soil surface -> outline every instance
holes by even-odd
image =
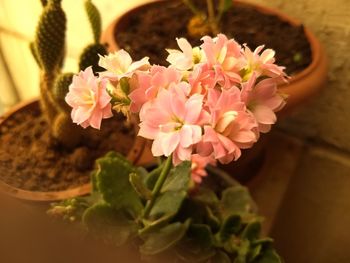
[[[14,113],[0,128],[0,179],[12,186],[22,189],[34,191],[58,191],[76,187],[89,182],[90,178],[90,173],[94,167],[94,160],[112,150],[117,151],[125,155],[129,152],[135,137],[135,133],[132,127],[126,127],[122,116],[102,121],[101,131],[90,129],[84,131],[86,137],[82,141],[82,143],[72,150],[68,150],[61,147],[50,137],[48,124],[47,124],[38,107],[32,107],[32,109],[24,110]]]
[[[171,0],[158,3],[152,3],[143,8],[139,9],[130,16],[122,18],[120,22],[120,28],[115,28],[114,36],[119,46],[131,53],[134,60],[138,60],[146,56],[150,57],[151,63],[163,65],[167,65],[166,58],[168,54],[164,48],[178,48],[175,39],[178,37],[186,37],[192,45],[200,45],[201,41],[197,38],[190,37],[187,32],[187,24],[193,15],[181,1],[175,0]],[[278,17],[261,13],[250,7],[238,5],[234,4],[232,8],[223,16],[220,30],[230,38],[234,38],[239,44],[247,43],[250,48],[254,49],[258,46],[264,44],[266,48],[273,48],[276,52],[276,59],[278,64],[286,67],[286,72],[291,75],[296,73],[307,67],[311,62],[311,51],[309,43],[305,35],[303,26],[295,27],[286,22],[281,21]],[[203,5],[203,0],[198,3]]]

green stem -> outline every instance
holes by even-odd
[[[182,0],[185,5],[191,10],[193,14],[198,16],[202,17],[202,12],[195,6],[191,0]]]
[[[158,167],[154,169],[150,172],[149,171],[149,175],[147,176],[151,177],[155,175],[160,173],[162,171],[163,167],[163,163],[160,163]]]
[[[216,22],[214,7],[213,2],[212,0],[207,0],[207,8],[208,10],[209,24],[212,32],[215,36],[218,32],[218,30]]]
[[[220,3],[219,10],[218,14],[216,18],[216,23],[219,24],[219,22],[220,22],[224,12],[223,9],[223,7],[224,3],[223,5],[224,0],[221,0]]]
[[[167,177],[172,166],[172,155],[170,155],[165,162],[159,177],[152,192],[152,199],[147,202],[146,207],[144,211],[143,217],[146,218],[149,216],[150,212],[153,207],[161,189]]]

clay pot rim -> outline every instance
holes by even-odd
[[[0,180],[0,190],[6,194],[19,199],[30,201],[37,201],[46,202],[57,201],[76,197],[85,195],[90,193],[92,188],[91,183],[84,184],[67,190],[46,192],[40,191],[34,191],[26,190],[14,187]],[[30,100],[19,103],[9,110],[4,115],[0,116],[0,126],[8,120],[11,116],[17,112],[24,110],[30,107],[35,107],[35,104],[39,105],[39,100],[35,98]],[[144,138],[137,136],[136,135],[134,143],[131,148],[127,156],[127,159],[134,163],[138,161],[144,149],[146,142]]]
[[[279,88],[284,90],[288,90],[288,86],[293,83],[298,81],[303,78],[315,69],[322,59],[322,56],[320,51],[322,48],[319,42],[314,34],[311,30],[304,26],[304,31],[305,35],[309,42],[312,54],[312,61],[306,68],[299,72],[294,75],[292,75],[288,83],[279,84]],[[103,33],[101,38],[102,42],[107,42],[111,46],[113,50],[118,50],[119,48],[116,41],[113,38],[113,41],[108,41],[108,35],[114,37],[114,31],[121,26],[120,22],[121,22],[123,18],[138,10],[162,0],[153,0],[150,2],[143,3],[129,9],[122,13],[114,20],[112,22]],[[252,7],[258,11],[264,14],[275,15],[283,21],[285,21],[294,26],[299,26],[303,25],[301,21],[292,17],[277,9],[271,7],[267,7],[259,4],[245,2],[241,0],[234,0],[235,3],[240,5]]]
[[[322,58],[320,50],[321,50],[321,46],[319,42],[314,34],[309,28],[305,27],[301,21],[292,17],[277,9],[272,8],[257,4],[243,2],[239,0],[235,0],[235,2],[242,5],[251,6],[257,10],[262,13],[268,14],[272,14],[276,16],[283,21],[287,22],[294,26],[303,26],[304,31],[305,35],[308,40],[311,50],[312,56],[312,60],[310,64],[306,68],[292,76],[288,83],[282,84],[281,83],[280,88],[283,88],[288,85],[298,81],[303,78],[315,69],[321,60]]]

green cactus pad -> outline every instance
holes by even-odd
[[[74,74],[72,73],[63,73],[58,76],[55,82],[53,89],[53,95],[55,100],[61,109],[70,112],[71,108],[67,104],[65,101],[66,94],[67,94],[69,90],[69,86],[72,82],[72,81]]]
[[[53,84],[54,78],[51,74],[45,73],[41,75],[40,84],[40,91],[41,95],[40,100],[41,108],[43,112],[47,122],[51,124],[57,114],[57,108],[55,105],[54,100],[50,91]]]
[[[99,58],[98,54],[102,55],[103,56],[107,54],[107,51],[105,47],[101,44],[91,44],[84,49],[82,55],[81,53],[79,65],[80,70],[83,70],[90,66],[92,66],[93,72],[96,74],[98,72],[104,71],[104,69],[99,66],[98,67]]]
[[[40,62],[37,52],[36,47],[34,42],[30,42],[29,47],[33,57],[34,57],[34,58],[36,62],[40,69],[42,67],[40,63]]]
[[[51,0],[44,8],[39,21],[36,32],[35,45],[40,63],[43,67],[46,72],[53,72],[61,63],[64,52],[65,39],[66,23],[66,17],[64,12],[60,6],[60,0]]]
[[[101,16],[98,10],[95,5],[90,1],[92,0],[87,0],[85,3],[85,7],[88,17],[93,33],[94,37],[95,43],[98,43],[100,38],[102,26],[101,23]]]

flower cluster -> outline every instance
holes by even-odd
[[[174,166],[185,160],[192,160],[194,180],[199,182],[205,174],[203,167],[209,163],[214,164],[217,160],[222,163],[228,163],[239,158],[243,149],[251,147],[258,139],[260,133],[268,132],[276,120],[275,112],[281,109],[285,104],[284,96],[278,93],[277,84],[287,79],[283,68],[275,64],[274,51],[260,46],[253,52],[246,45],[242,46],[232,39],[228,39],[225,35],[220,34],[214,38],[207,36],[202,38],[203,44],[199,47],[194,47],[184,38],[177,39],[180,50],[167,50],[169,66],[150,65],[147,57],[134,63],[126,51],[122,50],[100,58],[100,66],[107,70],[95,77],[90,68],[74,77],[66,102],[73,107],[72,116],[74,122],[85,127],[89,124],[95,128],[99,127],[102,119],[109,117],[111,108],[121,111],[139,114],[140,124],[139,136],[153,140],[152,150],[153,156],[173,156]],[[106,93],[109,98],[107,103]]]

